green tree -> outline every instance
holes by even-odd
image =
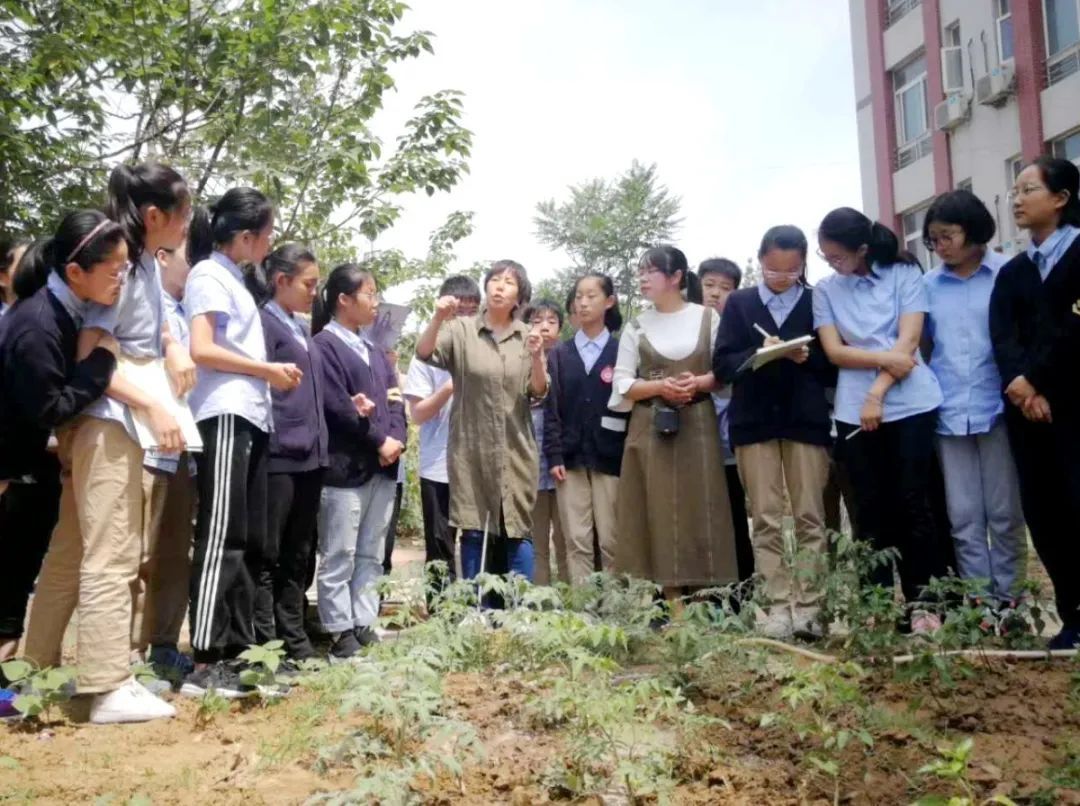
[[[569,199],[561,202],[550,200],[539,203],[534,221],[537,239],[551,249],[562,249],[569,257],[573,265],[559,272],[550,290],[560,302],[564,300],[576,276],[587,270],[598,270],[611,275],[625,311],[635,310],[638,301],[637,262],[642,250],[671,240],[680,225],[680,199],[659,182],[656,164],[645,166],[635,160],[627,171],[614,179],[597,178],[569,188]]]
[[[742,273],[741,288],[747,288],[757,286],[761,278],[761,268],[759,263],[753,258],[748,258]]]
[[[0,0],[0,219],[0,230],[34,232],[49,228],[64,209],[101,202],[106,174],[116,162],[155,158],[173,164],[184,173],[196,194],[204,199],[240,182],[259,187],[274,199],[279,209],[278,238],[303,240],[329,252],[345,250],[361,239],[373,240],[396,222],[406,195],[450,190],[466,171],[473,136],[461,124],[461,94],[448,90],[421,98],[392,148],[386,148],[370,129],[388,91],[394,90],[393,67],[432,50],[430,32],[398,30],[407,6],[394,0],[73,0]]]

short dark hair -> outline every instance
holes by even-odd
[[[555,314],[557,318],[560,330],[564,322],[564,315],[563,311],[555,301],[547,298],[544,298],[531,303],[526,307],[522,316],[522,321],[528,323],[534,315],[543,311],[549,311]]]
[[[933,252],[933,245],[930,238],[930,226],[934,223],[949,224],[960,226],[964,231],[966,243],[984,246],[992,240],[996,231],[995,221],[983,202],[969,190],[961,189],[945,193],[937,197],[926,212],[922,235],[924,245]]]
[[[460,300],[480,302],[481,298],[480,288],[474,279],[465,275],[454,275],[445,279],[438,290],[438,297],[452,296]]]
[[[505,259],[495,261],[485,274],[483,283],[485,295],[488,283],[495,277],[504,273],[509,272],[514,278],[518,286],[518,306],[528,303],[531,299],[532,289],[525,268],[519,263],[512,260]]]
[[[713,257],[700,262],[697,272],[699,278],[702,279],[709,274],[717,274],[731,279],[737,288],[741,285],[742,279],[742,270],[735,262],[729,259],[720,257]]]

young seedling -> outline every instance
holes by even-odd
[[[0,668],[4,675],[19,692],[11,705],[26,719],[37,719],[42,713],[47,721],[51,719],[51,712],[53,707],[70,699],[76,674],[75,669],[69,667],[47,668],[38,671],[31,662],[23,660],[14,660],[0,664]]]

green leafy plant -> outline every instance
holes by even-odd
[[[218,716],[229,712],[231,706],[230,701],[212,689],[208,689],[199,700],[199,704],[196,711],[195,720],[196,727],[200,729],[206,729],[214,723]]]
[[[986,800],[979,800],[977,793],[969,778],[970,757],[975,743],[968,736],[953,746],[943,745],[938,748],[939,757],[928,763],[919,769],[919,774],[933,776],[939,780],[955,786],[960,792],[952,795],[927,795],[917,800],[915,806],[977,806],[977,804],[998,804],[1002,806],[1017,806],[1012,800],[1003,795],[996,795]]]
[[[20,692],[11,705],[25,718],[36,719],[42,715],[49,721],[53,707],[70,699],[73,689],[76,672],[74,668],[66,667],[38,669],[29,661],[21,660],[14,660],[0,664],[0,669],[8,680]]]
[[[240,680],[242,684],[254,687],[264,702],[272,700],[279,694],[277,673],[285,656],[284,641],[274,640],[261,645],[253,645],[239,655],[239,659],[247,663],[247,667],[240,672]]]

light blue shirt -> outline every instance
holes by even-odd
[[[0,319],[7,313],[11,306],[8,305],[0,299]]]
[[[302,324],[298,319],[281,308],[275,301],[271,300],[264,307],[268,312],[284,324],[291,333],[297,342],[306,350],[308,349],[307,332]]]
[[[606,327],[595,339],[590,340],[583,330],[578,330],[574,337],[575,347],[584,365],[587,374],[591,372],[610,339],[610,333]]]
[[[76,328],[81,328],[86,312],[89,303],[78,298],[70,288],[55,271],[49,271],[45,285],[53,297],[57,299],[71,318]]]
[[[939,266],[925,276],[924,281],[929,299],[927,332],[934,344],[929,366],[938,379],[943,395],[943,402],[939,411],[937,433],[946,436],[960,436],[989,433],[1004,412],[1000,375],[993,354],[989,325],[990,298],[998,272],[1008,260],[1004,255],[988,249],[981,266],[967,279],[959,278],[945,266]]]
[[[332,319],[327,325],[325,329],[332,333],[359,356],[366,365],[370,366],[370,353],[371,345],[366,339],[357,333],[349,330],[337,321]]]
[[[782,326],[801,297],[804,289],[802,283],[797,283],[790,288],[779,294],[772,291],[763,282],[758,285],[759,296],[762,302],[768,310],[778,329]]]
[[[186,316],[182,302],[167,292],[163,292],[162,299],[162,307],[165,320],[171,336],[186,348],[190,348],[190,333]]]
[[[904,313],[928,313],[929,302],[921,271],[916,265],[899,263],[883,266],[875,264],[867,276],[833,274],[820,282],[813,289],[814,327],[834,325],[845,344],[861,350],[884,351],[892,349],[899,337],[899,320]],[[883,422],[890,422],[932,411],[941,405],[942,393],[935,375],[916,352],[916,366],[904,380],[895,382],[883,400]],[[878,374],[878,369],[839,368],[835,407],[836,421],[858,426],[866,397]]]
[[[448,483],[447,455],[450,415],[453,400],[452,395],[438,413],[419,426],[420,443],[419,454],[419,477],[433,482]],[[405,396],[422,400],[430,397],[451,379],[450,372],[431,366],[413,357],[406,377],[403,392]]]
[[[1080,228],[1066,224],[1060,227],[1040,244],[1030,243],[1026,251],[1028,257],[1035,263],[1044,282],[1061,258],[1069,249],[1080,233]]]
[[[210,258],[199,262],[191,271],[186,284],[183,305],[189,326],[198,316],[215,314],[214,342],[221,347],[254,361],[267,362],[267,356],[262,324],[254,298],[245,286],[240,268],[225,255],[214,251]],[[272,431],[272,408],[269,383],[264,380],[248,375],[221,371],[200,366],[196,385],[189,396],[188,402],[196,421],[200,422],[226,414],[232,414],[242,417],[264,432]]]
[[[111,307],[89,302],[83,328],[98,328],[113,335],[117,342],[122,355],[141,359],[162,357],[163,291],[155,258],[145,250],[137,262],[124,272],[123,283],[117,303]],[[127,405],[105,394],[85,410],[87,415],[123,424],[129,436],[137,442],[137,435]]]

